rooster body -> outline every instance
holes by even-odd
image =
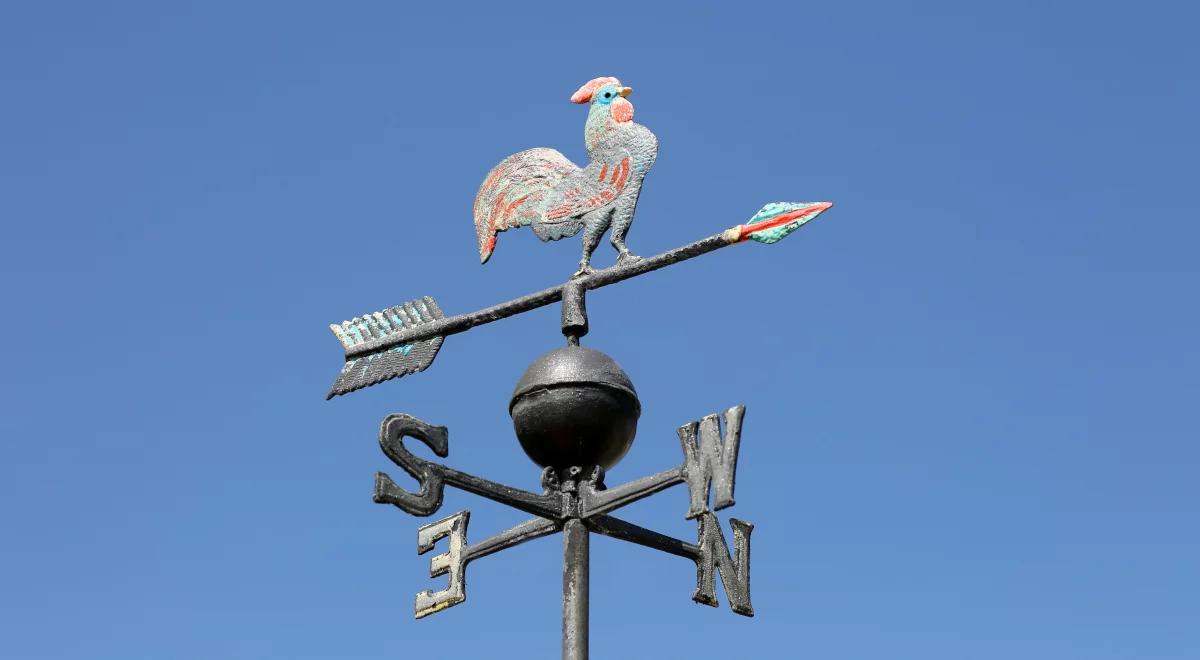
[[[643,179],[657,157],[657,139],[648,129],[632,121],[633,107],[626,99],[632,90],[609,76],[588,81],[570,98],[575,103],[591,103],[585,130],[585,145],[591,162],[581,169],[556,150],[548,148],[529,149],[508,157],[489,172],[478,192],[474,207],[474,218],[482,264],[486,263],[494,249],[498,232],[529,225],[540,240],[547,241],[571,237],[583,230],[583,252],[578,273],[590,272],[590,258],[605,232],[611,228],[611,242],[621,261],[638,258],[625,246],[625,237],[632,223]]]

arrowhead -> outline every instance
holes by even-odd
[[[740,225],[738,241],[751,240],[766,244],[772,244],[781,240],[831,207],[833,203],[827,202],[793,203],[784,202],[774,202],[766,205],[751,218],[746,224]]]

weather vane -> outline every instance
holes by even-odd
[[[517,438],[528,457],[542,468],[540,493],[513,488],[419,458],[405,448],[404,437],[416,438],[443,459],[449,452],[447,429],[404,414],[391,414],[382,421],[379,441],[384,454],[419,483],[418,492],[405,491],[382,472],[376,475],[374,502],[394,505],[413,515],[430,516],[440,508],[446,484],[533,514],[533,519],[478,542],[467,542],[468,510],[418,529],[418,554],[429,553],[440,539],[448,538],[448,550],[431,558],[430,576],[449,576],[445,589],[417,593],[414,613],[419,619],[466,600],[466,566],[472,561],[535,538],[559,532],[564,533],[563,624],[562,658],[571,660],[587,658],[589,533],[598,533],[684,557],[695,564],[698,582],[692,600],[716,607],[715,580],[719,574],[733,612],[752,617],[749,576],[751,524],[731,517],[733,552],[713,511],[732,506],[744,408],[741,404],[677,428],[684,458],[680,466],[618,486],[606,487],[604,474],[622,458],[633,442],[641,406],[631,380],[609,355],[578,345],[588,331],[586,292],[747,240],[774,244],[830,207],[831,203],[769,203],[745,223],[647,259],[632,255],[625,243],[645,175],[657,159],[657,138],[646,128],[633,122],[632,90],[610,76],[589,80],[570,100],[590,107],[584,134],[590,163],[581,169],[556,150],[538,147],[509,156],[488,173],[475,199],[474,217],[481,263],[491,258],[499,232],[528,225],[543,242],[584,234],[580,268],[564,283],[468,314],[446,317],[432,298],[426,297],[330,326],[345,350],[345,363],[327,398],[424,370],[433,362],[446,336],[561,300],[561,331],[568,343],[535,359],[516,385],[509,407]],[[688,485],[687,517],[699,526],[695,543],[672,538],[609,515],[618,509],[678,484]],[[608,231],[618,256],[616,265],[597,270],[590,265],[592,254]]]

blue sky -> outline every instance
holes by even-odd
[[[749,3],[631,8],[590,4],[497,5],[218,3],[10,3],[0,10],[0,278],[4,302],[0,486],[0,655],[12,658],[277,658],[558,657],[561,544],[544,538],[471,565],[466,603],[419,622],[411,619],[413,593],[439,584],[415,549],[418,519],[370,501],[373,472],[393,469],[375,443],[380,418],[401,411],[450,428],[450,465],[532,489],[538,475],[512,438],[507,397],[527,362],[560,343],[555,306],[449,338],[429,372],[324,402],[342,355],[326,324],[428,294],[456,314],[562,281],[576,266],[578,242],[543,243],[510,231],[487,266],[478,266],[470,215],[473,193],[492,164],[522,148],[551,145],[581,163],[584,111],[566,98],[590,77],[613,74],[635,89],[636,120],[657,133],[661,148],[628,239],[633,251],[650,255],[738,224],[769,200],[835,201],[833,210],[780,245],[734,247],[590,295],[591,346],[610,353],[629,371],[644,404],[637,443],[608,479],[614,484],[679,464],[676,426],[740,402],[747,405],[736,506],[720,514],[753,521],[753,620],[691,603],[695,570],[684,560],[601,538],[592,540],[593,657],[700,657],[986,659],[1200,658],[1200,576],[1197,305],[1197,11],[1188,3]],[[631,507],[629,519],[689,539],[682,488]],[[522,520],[522,515],[452,490],[440,514],[470,509],[475,540]]]

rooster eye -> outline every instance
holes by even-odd
[[[611,92],[605,92],[604,94],[604,98],[611,98],[612,94]]]

